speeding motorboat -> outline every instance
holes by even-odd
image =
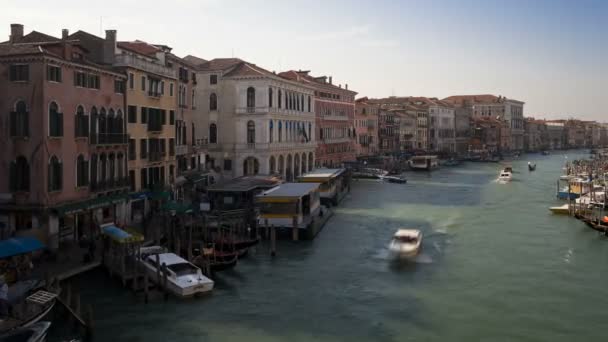
[[[381,180],[391,183],[394,183],[403,184],[407,183],[407,179],[405,177],[399,176],[383,176],[382,175]]]
[[[510,182],[512,179],[512,172],[510,172],[505,169],[506,170],[502,170],[500,174],[499,173],[498,181],[503,183]]]
[[[395,257],[404,258],[408,258],[415,257],[419,252],[421,247],[422,235],[421,231],[417,229],[399,229],[394,235],[391,241],[389,246],[389,250]]]

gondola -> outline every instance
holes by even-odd
[[[529,171],[535,171],[536,169],[536,164],[531,164],[529,161],[528,163],[528,167]]]

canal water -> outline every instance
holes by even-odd
[[[432,173],[407,173],[408,185],[387,184],[372,180],[354,181],[352,190],[315,241],[294,243],[286,241],[279,242],[277,258],[271,259],[267,245],[262,245],[232,271],[220,273],[213,295],[192,300],[155,299],[146,305],[102,272],[92,272],[75,280],[83,295],[82,302],[94,305],[95,341],[354,341],[605,341],[608,273],[608,240],[571,218],[553,216],[547,208],[555,203],[555,181],[561,173],[565,161],[589,156],[578,152],[562,153],[549,156],[527,155],[512,163],[515,171],[512,184],[496,183],[501,164],[469,163],[459,167],[441,169]],[[423,252],[414,263],[395,263],[388,258],[387,246],[392,234],[400,227],[415,227],[424,230]],[[537,162],[537,172],[527,171],[527,161]]]

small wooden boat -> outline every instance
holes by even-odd
[[[565,205],[550,207],[549,209],[552,213],[560,215],[568,215],[569,213],[569,208],[568,204],[563,204]]]
[[[528,167],[529,171],[535,171],[536,169],[536,164],[531,164],[529,161],[528,163]]]
[[[198,252],[198,249],[194,252],[198,255],[194,258],[193,263],[200,268],[205,269],[208,264],[211,272],[216,272],[228,269],[234,268],[237,264],[239,257],[239,253],[236,251],[229,252],[216,249],[212,247],[207,248],[203,248],[202,254]]]
[[[389,248],[390,253],[399,258],[410,258],[415,257],[419,253],[421,248],[422,234],[420,230],[416,229],[399,229],[394,235],[390,243]]]
[[[29,326],[16,329],[4,334],[0,334],[0,342],[44,342],[46,339],[46,335],[51,323],[47,321],[43,321],[36,323]]]
[[[18,302],[11,303],[12,307],[11,313],[9,317],[0,321],[0,334],[19,329],[26,328],[42,320],[53,308],[56,302],[57,295],[54,293],[39,289],[34,293],[30,293],[25,299],[19,299]]]

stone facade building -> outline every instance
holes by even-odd
[[[340,167],[343,162],[356,160],[355,143],[356,139],[354,122],[355,112],[355,97],[357,93],[348,89],[348,86],[334,85],[331,76],[314,77],[310,75],[308,71],[291,71],[279,73],[281,77],[301,83],[314,88],[314,96],[317,132],[318,130],[315,166],[320,167]]]
[[[451,96],[443,99],[456,107],[466,109],[472,117],[490,117],[502,120],[506,120],[509,124],[511,139],[509,144],[509,149],[513,151],[520,151],[524,149],[524,121],[523,110],[524,102],[500,96],[489,95],[485,95],[463,95]]]
[[[77,239],[91,232],[95,224],[111,221],[121,221],[125,208],[125,193],[128,189],[127,168],[127,148],[125,98],[125,76],[106,66],[96,63],[89,58],[89,51],[79,41],[70,38],[66,29],[60,39],[35,31],[24,36],[23,25],[12,24],[9,42],[0,43],[0,106],[4,114],[0,116],[0,140],[5,152],[0,155],[0,174],[8,175],[0,185],[0,221],[5,228],[0,234],[0,238],[16,235],[35,235],[54,251],[61,240]]]
[[[355,117],[354,121],[356,137],[355,149],[357,156],[372,156],[378,154],[378,114],[379,106],[374,104],[369,103],[367,98],[357,99],[355,105]]]
[[[196,64],[197,75],[195,125],[197,141],[208,150],[206,166],[214,170],[224,178],[231,178],[245,175],[268,174],[278,174],[290,181],[313,168],[315,158],[316,136],[314,87],[298,81],[287,79],[253,64],[236,58],[220,58]],[[190,55],[186,60],[194,61]]]

